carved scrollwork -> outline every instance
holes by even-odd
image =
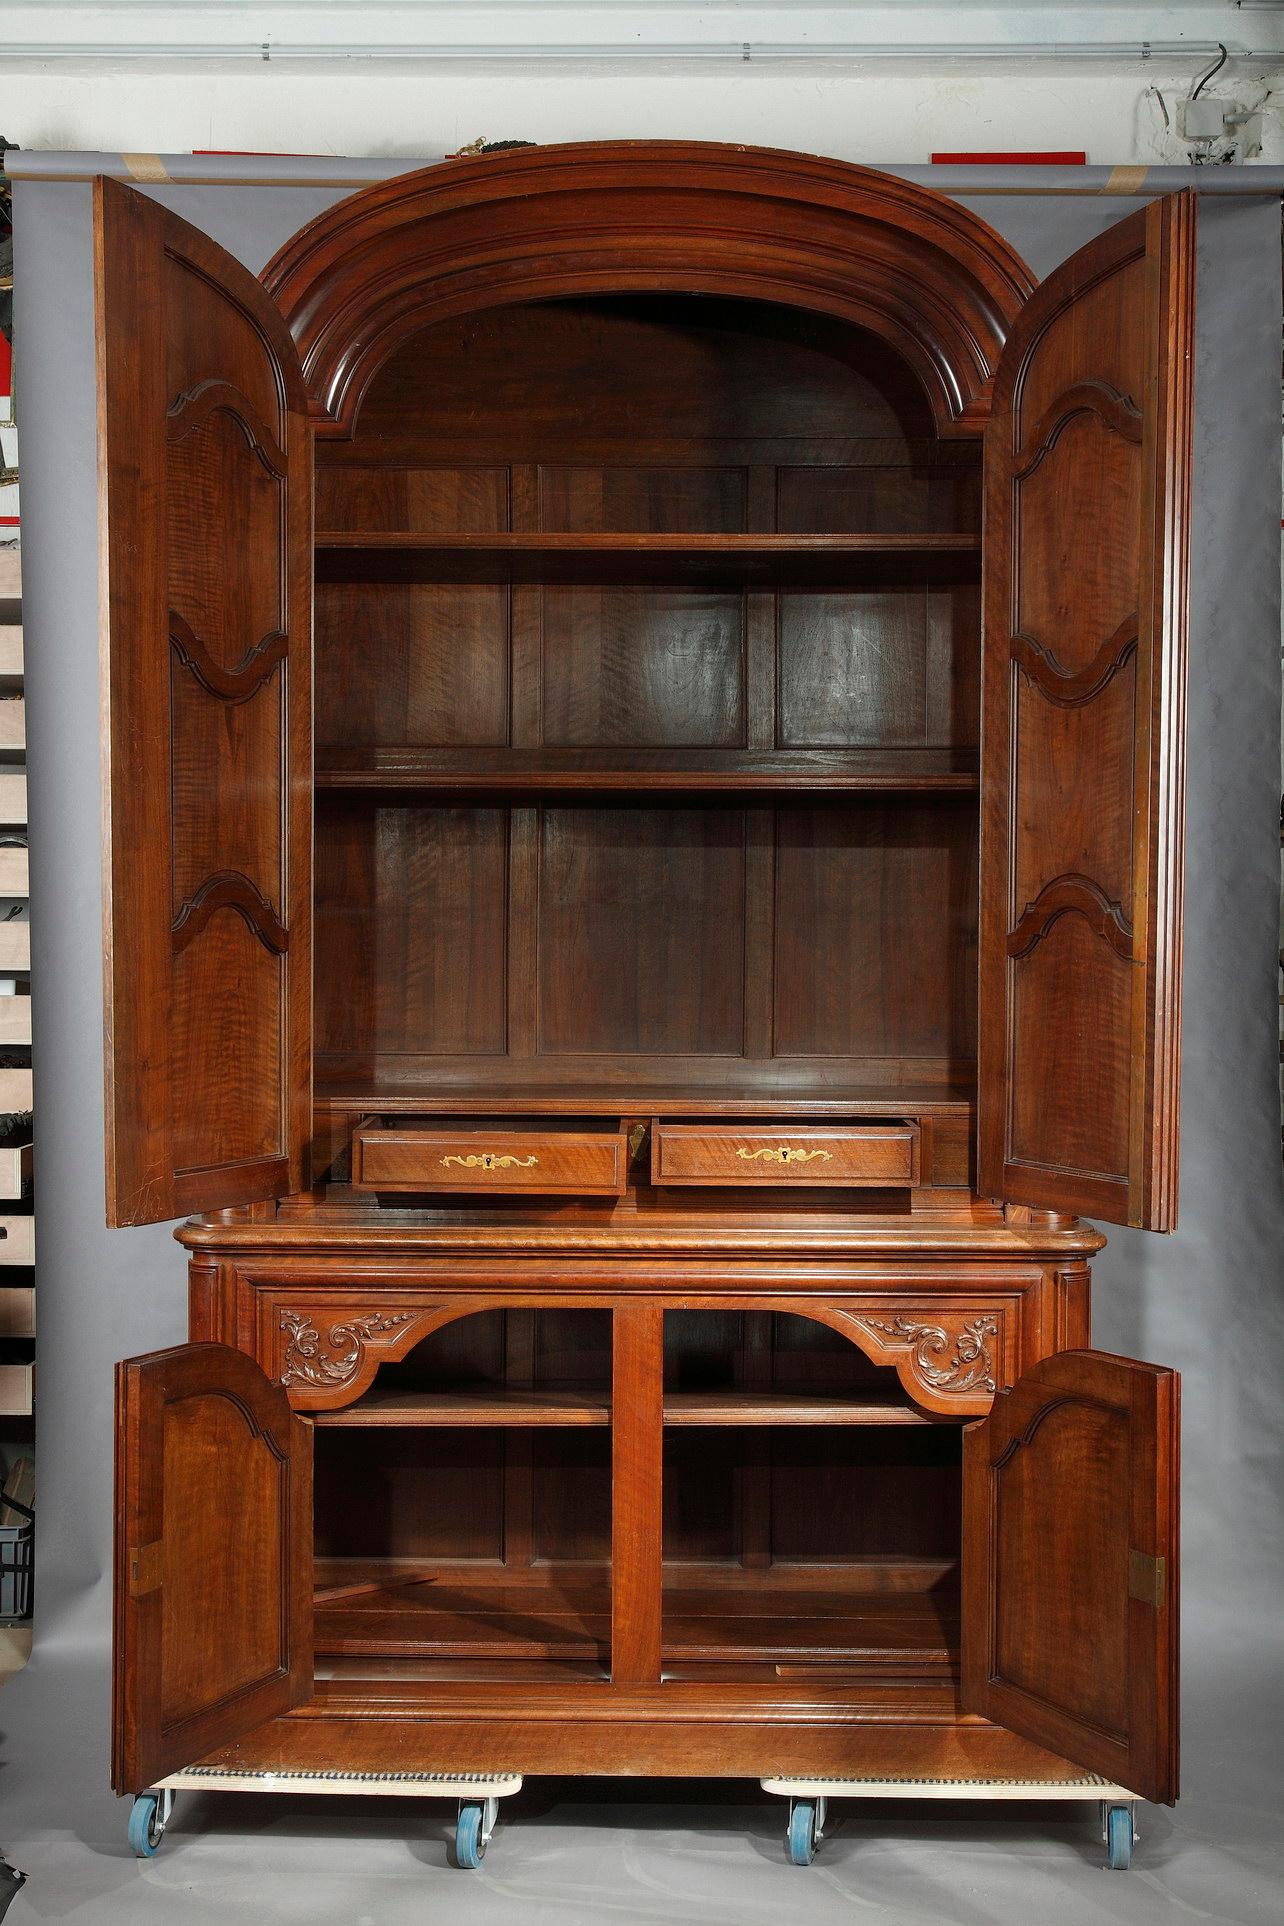
[[[1054,653],[1025,633],[1019,632],[1011,638],[1012,659],[1030,683],[1055,704],[1065,707],[1081,706],[1100,694],[1137,649],[1139,637],[1138,614],[1133,612],[1103,641],[1090,662],[1077,672],[1064,669]]]
[[[1140,444],[1142,437],[1142,416],[1135,401],[1104,381],[1086,380],[1068,387],[1045,408],[1023,445],[1014,468],[1014,480],[1025,480],[1035,471],[1051,451],[1070,422],[1085,414],[1095,415],[1112,432],[1133,443]]]
[[[953,1330],[940,1323],[920,1322],[901,1314],[891,1318],[861,1317],[854,1320],[882,1342],[907,1350],[915,1378],[938,1395],[993,1394],[996,1388],[996,1367],[993,1343],[998,1334],[998,1319],[990,1314],[969,1319]]]
[[[1013,959],[1024,956],[1043,938],[1062,915],[1076,913],[1083,917],[1097,936],[1106,941],[1122,960],[1131,962],[1133,951],[1133,930],[1120,903],[1108,898],[1095,882],[1079,874],[1066,874],[1052,879],[1024,909],[1007,939],[1007,953]]]
[[[218,664],[183,617],[171,609],[169,613],[169,640],[175,656],[207,692],[231,704],[238,704],[249,699],[268,681],[287,656],[287,637],[280,631],[272,631],[249,649],[235,668],[227,671]]]
[[[202,427],[211,414],[222,411],[234,421],[252,452],[269,475],[280,481],[287,473],[287,459],[284,451],[241,390],[226,380],[211,378],[178,395],[168,409],[168,440],[177,441]]]
[[[525,1157],[490,1152],[475,1154],[448,1154],[441,1157],[440,1162],[443,1167],[456,1166],[467,1169],[481,1169],[485,1170],[535,1167],[538,1163],[538,1156],[533,1153]]]
[[[222,871],[208,878],[181,906],[172,925],[173,948],[177,952],[186,946],[202,930],[217,911],[228,908],[240,915],[251,931],[272,955],[283,955],[289,947],[289,934],[270,904],[240,871]]]
[[[361,1366],[366,1345],[372,1339],[401,1329],[419,1314],[416,1310],[389,1314],[373,1312],[333,1323],[324,1342],[314,1321],[305,1314],[283,1307],[279,1314],[280,1327],[289,1334],[280,1370],[280,1384],[332,1389],[346,1386],[355,1378]]]

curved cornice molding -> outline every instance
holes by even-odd
[[[408,335],[449,316],[508,303],[605,292],[682,290],[774,301],[836,315],[877,333],[902,354],[924,386],[938,434],[974,434],[986,419],[998,357],[1013,319],[1035,286],[1031,272],[1003,239],[969,210],[933,190],[849,163],[772,150],[687,142],[605,142],[534,148],[443,163],[364,190],[340,202],[294,236],[267,266],[262,277],[293,333],[320,432],[350,437],[365,391],[380,366]]]

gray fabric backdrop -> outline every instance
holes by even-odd
[[[1281,1387],[1284,1383],[1284,1194],[1275,1056],[1280,744],[1279,631],[1279,208],[1273,200],[1203,202],[1199,251],[1181,1217],[1171,1238],[1115,1231],[1095,1271],[1094,1342],[1185,1371],[1185,1655],[1188,1674],[1227,1643],[1246,1652],[1276,1631],[1281,1584]],[[15,200],[30,752],[39,1252],[39,1516],[36,1658],[0,1701],[2,1782],[30,1817],[57,1786],[106,1805],[113,1361],[185,1339],[184,1261],[166,1226],[111,1232],[104,1229],[96,483],[91,191],[85,184],[20,182]],[[188,187],[153,191],[257,270],[289,233],[340,195],[319,189]],[[976,207],[1043,271],[1130,208],[1128,201],[989,199]],[[1187,1760],[1198,1758],[1207,1733],[1186,1727]],[[1251,1710],[1240,1740],[1262,1744]]]

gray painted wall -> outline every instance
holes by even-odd
[[[1284,1374],[1284,1203],[1275,1066],[1279,737],[1279,210],[1275,202],[1205,201],[1200,227],[1181,1227],[1170,1239],[1116,1231],[1096,1270],[1095,1340],[1105,1347],[1181,1367],[1186,1375],[1186,1629],[1218,1610],[1232,1614],[1239,1638],[1274,1609],[1280,1578],[1281,1455],[1279,1401]],[[25,619],[30,746],[39,1253],[39,1507],[36,1659],[3,1696],[3,1757],[19,1766],[25,1754],[60,1770],[73,1743],[106,1762],[106,1651],[110,1628],[112,1362],[186,1338],[184,1264],[167,1226],[112,1232],[104,1229],[96,486],[91,191],[85,184],[23,181],[16,192],[17,314],[22,394]],[[341,195],[318,189],[183,187],[156,194],[257,269],[293,229]],[[1129,209],[1129,202],[1023,199],[977,205],[1042,271]],[[63,1663],[77,1656],[88,1665],[75,1713],[49,1723]]]

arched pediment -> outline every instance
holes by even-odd
[[[603,142],[527,148],[442,163],[361,190],[301,230],[270,262],[262,277],[293,331],[321,433],[349,436],[370,379],[403,340],[434,322],[473,310],[533,300],[636,291],[704,293],[783,303],[841,317],[882,337],[902,355],[924,386],[938,434],[974,434],[986,418],[997,359],[1014,317],[1035,285],[1027,266],[998,234],[961,205],[930,189],[848,163],[780,151],[686,142]]]

